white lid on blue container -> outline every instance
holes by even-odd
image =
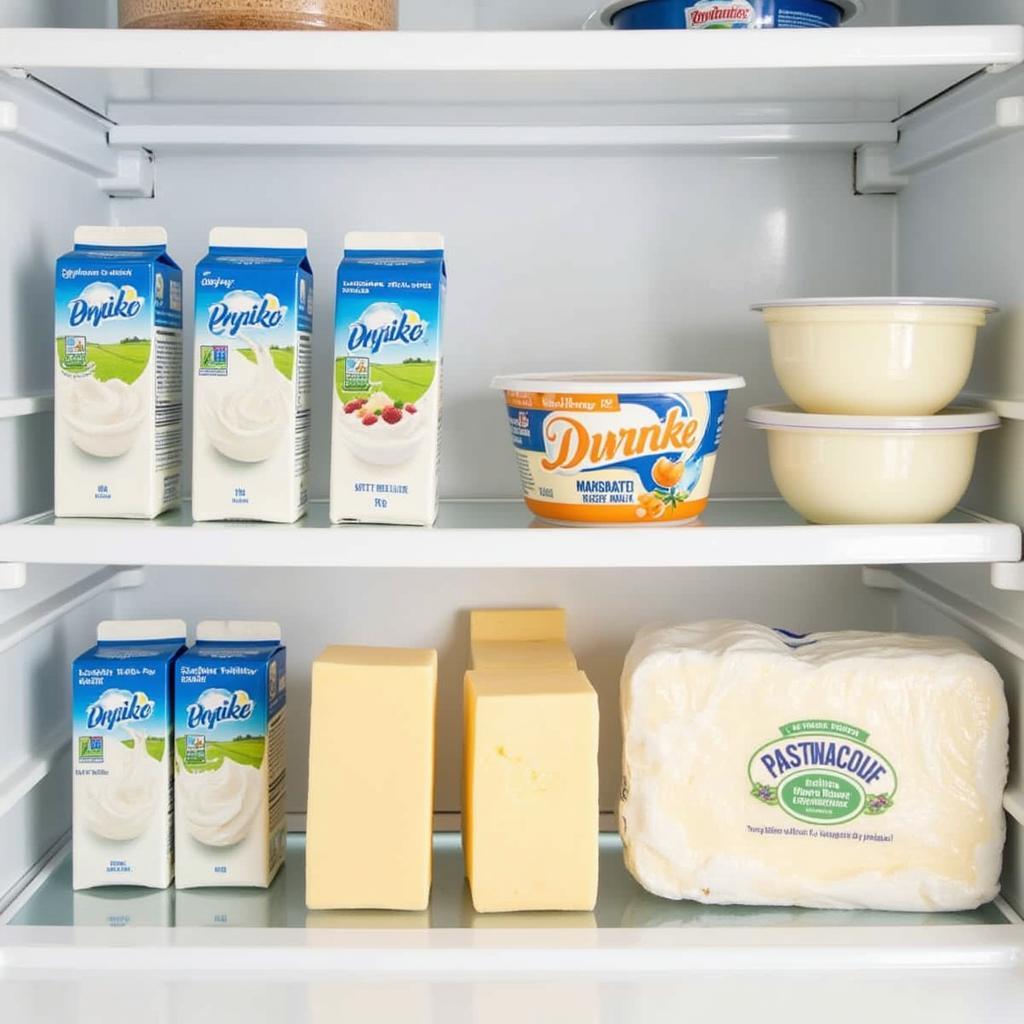
[[[584,29],[613,29],[613,18],[622,10],[646,1],[647,0],[615,0],[604,7],[594,12],[583,25]],[[847,22],[862,10],[862,0],[826,0],[841,9],[842,15],[842,22]]]
[[[746,386],[745,379],[738,375],[717,373],[599,372],[525,374],[495,377],[491,387],[507,391],[541,393],[618,394],[705,393],[740,389]]]
[[[293,228],[263,228],[218,226],[210,230],[209,237],[210,247],[237,248],[299,249],[304,250],[308,248],[308,237],[305,229]]]
[[[76,228],[73,241],[77,245],[90,245],[113,246],[127,248],[146,247],[159,245],[166,246],[168,241],[166,228],[155,226],[142,226],[118,227],[99,225],[83,225]]]
[[[97,640],[101,642],[124,642],[153,641],[179,639],[184,640],[187,634],[185,621],[178,619],[168,619],[166,620],[104,620],[99,623],[97,629]]]
[[[748,424],[758,430],[828,430],[862,432],[906,433],[920,434],[982,432],[1000,427],[1000,419],[994,412],[968,407],[951,407],[933,416],[892,416],[813,414],[803,412],[793,405],[754,406],[745,414]]]
[[[205,620],[198,623],[196,633],[196,641],[235,642],[281,642],[281,628],[278,623],[265,621],[229,620]]]

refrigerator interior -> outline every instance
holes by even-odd
[[[559,71],[519,69],[513,41],[508,70],[444,70],[444,54],[475,44],[446,35],[456,30],[569,29],[589,14],[588,4],[465,0],[442,7],[403,0],[402,27],[442,31],[421,43],[419,72],[254,70],[188,71],[152,63],[122,69],[103,54],[117,39],[99,40],[95,64],[37,33],[0,32],[0,65],[29,71],[0,80],[0,138],[0,467],[0,622],[7,756],[0,772],[0,972],[87,971],[113,948],[127,965],[202,970],[217,922],[238,929],[227,969],[417,971],[459,968],[598,971],[742,968],[752,948],[765,972],[805,964],[856,970],[974,966],[992,993],[1019,991],[1024,905],[1024,580],[1018,561],[1024,506],[1024,232],[1022,68],[986,73],[973,63],[905,74],[905,69],[817,76],[802,97],[792,75],[764,72],[786,96],[758,95],[749,71],[695,73],[677,83],[664,69],[581,69],[570,88]],[[1001,670],[1011,705],[1011,770],[1003,899],[961,919],[679,907],[630,890],[613,837],[607,837],[598,917],[555,927],[536,919],[496,929],[467,908],[457,856],[443,837],[432,914],[403,927],[375,916],[307,919],[302,903],[300,837],[282,884],[269,894],[153,894],[131,907],[103,894],[71,894],[65,866],[70,815],[69,665],[106,617],[253,618],[279,620],[289,649],[288,814],[299,837],[305,808],[310,661],[330,642],[437,647],[440,653],[436,806],[441,833],[458,825],[461,754],[461,678],[468,659],[468,608],[565,606],[574,650],[600,694],[601,808],[612,831],[619,780],[618,682],[624,655],[639,625],[724,616],[799,630],[858,629],[934,632],[964,637]],[[748,388],[733,395],[712,495],[751,519],[731,540],[709,515],[715,557],[702,557],[699,533],[657,549],[602,530],[596,540],[515,526],[496,539],[404,530],[394,543],[376,531],[329,549],[276,528],[126,528],[122,534],[46,520],[52,501],[52,267],[78,224],[164,225],[185,278],[185,380],[190,380],[192,273],[214,224],[305,226],[315,275],[312,496],[322,503],[328,488],[334,278],[346,230],[426,228],[444,232],[450,258],[441,480],[444,499],[474,499],[468,515],[518,516],[518,482],[500,397],[487,386],[499,372],[632,367],[741,372]],[[765,330],[750,303],[789,295],[978,295],[1003,308],[982,335],[969,395],[1004,416],[1002,430],[984,438],[963,524],[974,530],[947,562],[939,532],[880,531],[870,538],[884,565],[854,556],[760,499],[775,497],[763,437],[742,422],[747,406],[784,400],[771,370]],[[863,24],[892,32],[888,46],[911,45],[910,26],[957,21],[1002,26],[977,46],[1023,53],[1024,4],[873,3]],[[431,1019],[438,996],[409,981],[340,989],[323,982],[310,990],[310,1018],[381,999],[411,1020]],[[89,24],[79,5],[0,4],[9,26]],[[800,531],[772,564],[773,535],[745,532],[763,514]],[[664,979],[644,990],[652,1021],[676,993]],[[485,996],[510,1015],[526,990],[496,987]],[[254,989],[253,1000],[287,1010],[287,988]],[[573,984],[549,982],[548,1006],[569,1005]],[[55,1010],[76,999],[56,986],[47,996]],[[638,996],[607,980],[610,1004]],[[728,989],[710,973],[701,1000]],[[93,24],[109,24],[111,6],[97,4]],[[507,542],[507,555],[475,553]]]

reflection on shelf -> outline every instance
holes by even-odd
[[[179,890],[174,891],[175,925],[179,927],[231,927],[262,928],[277,927],[287,920],[287,885],[280,875],[268,889],[248,889],[214,888]]]
[[[75,927],[169,927],[175,924],[173,890],[146,890],[134,888],[108,888],[79,891],[73,894],[72,920]]]

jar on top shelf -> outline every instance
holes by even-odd
[[[394,30],[397,22],[397,0],[119,0],[119,23],[122,28],[188,29],[310,30]]]

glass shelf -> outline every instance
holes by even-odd
[[[921,914],[752,907],[716,907],[661,899],[644,891],[625,870],[618,836],[601,835],[600,896],[594,913],[476,914],[463,875],[460,839],[455,833],[435,836],[434,884],[430,909],[422,913],[358,911],[306,911],[304,899],[305,835],[289,835],[286,865],[268,890],[224,889],[169,890],[111,889],[72,892],[70,850],[65,854],[46,879],[9,922],[11,926],[72,926],[76,928],[198,928],[391,930],[456,929],[543,929],[562,930],[633,929],[929,927],[1012,924],[995,903],[967,913]]]

